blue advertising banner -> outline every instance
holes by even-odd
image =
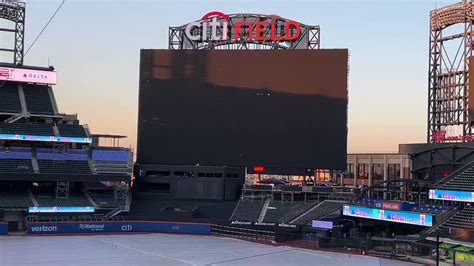
[[[469,202],[474,202],[474,192],[461,191],[457,191],[432,189],[433,190],[429,190],[429,199],[444,200],[450,201]]]
[[[377,209],[359,206],[348,205],[344,205],[343,208],[343,215],[371,219],[381,220],[381,218],[380,209]]]
[[[14,140],[35,141],[53,142],[78,143],[92,143],[92,138],[88,137],[84,138],[78,137],[70,137],[48,136],[27,135],[13,134],[0,134],[0,139],[3,140]]]
[[[8,223],[0,223],[0,235],[4,235],[8,234]]]
[[[433,224],[433,219],[432,215],[418,213],[412,212],[404,212],[385,210],[381,210],[382,219],[385,221],[410,224],[417,225],[428,226],[432,226]]]
[[[79,233],[102,233],[125,232],[145,232],[168,233],[200,234],[211,234],[211,224],[182,223],[162,222],[134,221],[127,222],[126,220],[122,222],[68,222],[46,223],[27,223],[27,233],[30,234]]]
[[[365,207],[349,205],[343,205],[343,215],[363,218],[379,220],[400,223],[410,224],[424,226],[433,226],[433,217],[432,215],[413,212],[406,212],[386,210],[377,209]]]

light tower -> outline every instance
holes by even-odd
[[[23,65],[24,51],[24,42],[25,20],[25,3],[17,0],[0,0],[0,19],[7,20],[13,22],[13,27],[1,28],[0,26],[0,38],[5,35],[14,34],[14,43],[12,47],[0,47],[0,53],[6,52],[12,54],[12,59],[13,59],[10,63],[17,65]]]
[[[429,60],[428,123],[427,142],[449,142],[470,141],[474,140],[470,136],[473,132],[472,122],[474,121],[474,99],[470,101],[470,97],[474,98],[474,92],[470,93],[469,79],[470,61],[473,51],[473,38],[474,4],[468,0],[430,11],[430,41]]]

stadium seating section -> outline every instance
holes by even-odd
[[[117,173],[126,174],[131,172],[131,155],[129,151],[99,150],[92,150],[92,159],[94,163],[95,171],[97,173]]]
[[[70,149],[66,150],[57,150],[41,148],[34,149],[13,147],[7,148],[0,146],[0,172],[16,172],[33,173],[34,171],[32,160],[37,160],[39,169],[39,173],[60,173],[83,174],[90,174],[94,173],[101,174],[130,174],[132,170],[131,155],[129,151],[123,150],[92,150],[92,163],[93,171],[89,163],[90,154],[89,150]],[[33,158],[33,154],[37,155]]]
[[[50,136],[55,136],[52,125],[48,124],[30,123],[0,123],[0,134],[16,134],[31,135]]]
[[[70,196],[67,198],[56,198],[52,196],[44,196],[40,195],[42,196],[36,196],[36,199],[40,207],[41,206],[71,206],[75,207],[80,206],[93,206],[93,204],[84,196]]]
[[[57,125],[60,135],[60,136],[67,137],[87,137],[86,131],[85,131],[84,127],[80,125],[60,124],[58,125]]]
[[[32,201],[31,201],[29,196],[28,193],[24,192],[25,193],[19,192],[7,192],[3,191],[1,192],[0,193],[0,208],[25,208],[34,206]]]
[[[257,221],[264,205],[264,201],[260,200],[251,201],[247,200],[243,200],[241,199],[234,212],[231,218],[231,220],[238,221],[250,221],[252,222]]]
[[[29,112],[33,114],[54,115],[54,112],[52,103],[51,98],[49,94],[47,86],[33,85],[23,85],[23,89],[25,96],[26,104]]]
[[[13,173],[33,173],[33,168],[31,160],[32,155],[31,153],[31,149],[27,148],[8,148],[0,147],[0,172]]]
[[[474,230],[474,207],[467,207],[461,210],[460,210],[441,225],[440,228],[449,231],[449,228],[466,229],[470,230]]]
[[[38,149],[37,152],[37,159],[40,160],[56,160],[69,161],[67,160],[74,161],[87,161],[88,157],[88,153],[87,150],[70,150],[64,151],[48,149]]]
[[[438,185],[439,190],[440,189],[452,190],[465,191],[474,191],[474,165],[471,165],[462,171],[458,173],[455,174],[447,180]]]
[[[16,85],[6,84],[6,83],[1,86],[0,86],[0,112],[13,113],[19,113],[22,111],[20,99],[17,86]],[[0,84],[1,85],[4,82],[0,83]]]
[[[341,209],[344,202],[342,201],[335,201],[327,200],[319,203],[317,202],[310,202],[296,201],[292,202],[286,201],[282,202],[278,201],[272,201],[268,206],[263,219],[263,222],[270,223],[279,223],[306,224],[315,219],[319,219]],[[257,222],[265,205],[265,202],[261,200],[256,200],[252,201],[247,199],[243,200],[241,199],[235,210],[231,220],[236,221],[244,221]]]
[[[327,200],[318,204],[312,208],[310,210],[299,217],[293,222],[291,223],[296,224],[304,225],[309,223],[313,220],[316,220],[321,219],[328,215],[341,209],[343,204],[346,202],[341,201],[337,201]]]
[[[314,206],[316,203],[292,202],[285,202],[281,203],[281,202],[274,201],[268,207],[263,221],[271,223],[288,223],[298,216]]]
[[[41,173],[59,173],[80,174],[92,174],[88,161],[75,161],[55,160],[38,160],[38,165]]]

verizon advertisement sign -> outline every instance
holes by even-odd
[[[26,69],[16,68],[0,67],[0,80],[14,81],[19,82],[31,83],[48,84],[54,85],[57,81],[57,73],[54,71],[48,71],[38,70]]]

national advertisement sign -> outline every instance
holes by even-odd
[[[419,213],[413,212],[406,212],[387,210],[377,209],[358,206],[348,205],[343,205],[343,215],[362,218],[372,219],[391,222],[410,224],[424,226],[433,226],[433,216],[428,214]]]
[[[430,190],[429,191],[429,199],[442,200],[450,201],[467,202],[474,202],[474,192],[462,191],[440,190],[436,189],[432,189]]]
[[[57,82],[57,73],[54,71],[39,70],[19,68],[0,67],[0,80],[14,81],[18,82],[31,83],[46,84],[55,85]]]
[[[160,222],[135,221],[123,222],[68,222],[46,223],[27,223],[27,234],[45,234],[90,233],[115,233],[140,232],[173,233],[196,234],[203,234],[207,235],[211,233],[211,228],[210,224],[184,223]]]

